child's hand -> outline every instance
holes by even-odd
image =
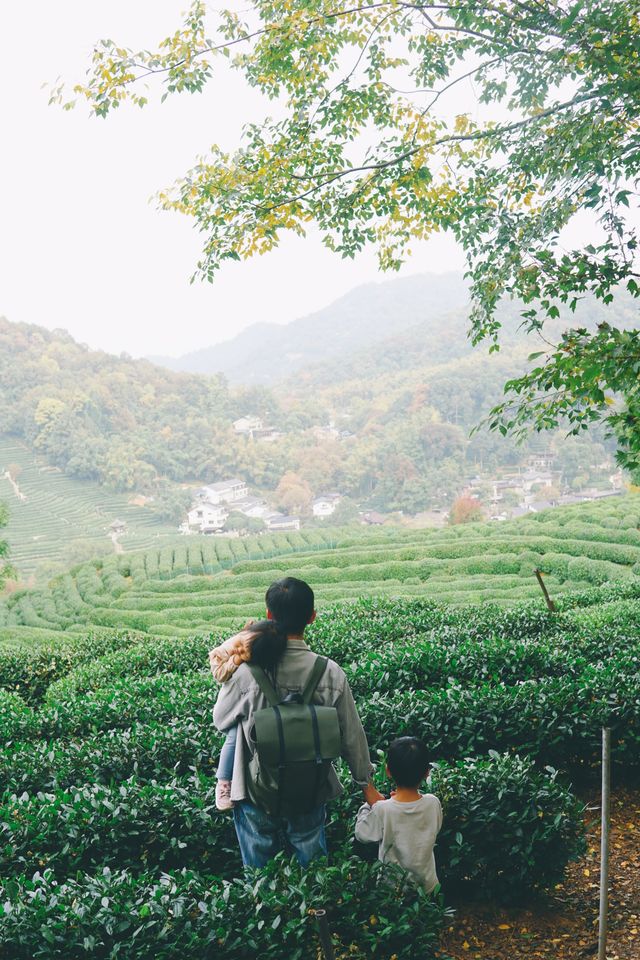
[[[235,643],[231,654],[234,664],[239,665],[250,660],[250,649],[246,643],[241,640],[237,640]]]
[[[385,800],[384,795],[379,792],[372,783],[369,783],[363,790],[365,801],[371,806],[380,801]]]

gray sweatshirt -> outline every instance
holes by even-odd
[[[237,724],[241,725],[242,736],[237,736],[232,782],[231,799],[235,801],[246,799],[245,770],[245,759],[252,751],[251,730],[253,726],[253,715],[258,710],[269,705],[246,664],[241,664],[228,681],[222,684],[213,713],[214,724],[222,732]],[[312,700],[315,704],[336,707],[341,733],[342,756],[349,766],[354,781],[363,787],[369,782],[373,771],[366,738],[344,671],[333,661],[328,659],[327,667],[317,686]],[[291,693],[301,693],[317,658],[302,639],[289,639],[285,652],[277,667],[275,689],[282,698]],[[338,796],[343,789],[333,768],[326,789],[318,799],[319,803]]]
[[[424,794],[417,800],[407,803],[398,801],[393,798],[377,802],[373,807],[366,803],[362,805],[357,814],[355,833],[357,839],[364,842],[379,842],[378,860],[399,865],[414,875],[417,881],[430,893],[438,883],[434,854],[434,848],[437,835],[442,825],[442,811],[440,801],[433,794]]]

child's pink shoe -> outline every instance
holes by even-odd
[[[227,811],[233,808],[234,804],[231,798],[231,781],[227,780],[218,780],[216,785],[215,796],[216,808],[221,811]]]

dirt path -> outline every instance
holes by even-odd
[[[110,533],[109,535],[114,547],[115,554],[120,554],[124,553],[124,548],[120,543],[118,539],[119,535],[115,533]]]
[[[21,492],[17,483],[13,478],[8,471],[3,472],[3,477],[8,480],[13,489],[16,498],[23,502],[27,502],[27,497]]]
[[[591,809],[586,816],[588,852],[580,861],[569,866],[565,881],[554,889],[547,900],[526,909],[508,908],[493,904],[459,905],[455,919],[443,936],[439,958],[455,960],[591,960],[597,955],[597,925],[599,898],[599,794],[596,788],[583,798]],[[610,914],[607,960],[640,960],[640,789],[619,788],[613,792],[611,810]]]

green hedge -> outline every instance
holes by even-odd
[[[60,876],[106,866],[131,869],[195,867],[219,875],[233,875],[239,868],[237,845],[229,817],[214,812],[215,780],[198,774],[165,782],[141,783],[135,776],[114,785],[92,784],[44,793],[6,796],[0,808],[0,876],[51,868]],[[487,760],[465,760],[453,765],[439,765],[432,778],[432,790],[442,798],[446,824],[438,842],[438,863],[452,883],[481,880],[487,895],[520,896],[529,889],[542,888],[558,881],[568,861],[582,849],[581,805],[551,775],[535,772],[532,762],[495,754]],[[334,809],[331,833],[335,841],[352,835],[355,800],[347,794]]]
[[[199,771],[211,775],[215,769],[223,737],[206,718],[166,718],[163,723],[135,724],[131,727],[106,730],[83,739],[22,741],[0,746],[0,797],[10,794],[49,792],[86,784],[107,784],[118,783],[134,775],[141,783],[187,776],[190,772]]]
[[[53,703],[106,686],[124,677],[143,677],[172,672],[182,674],[206,669],[208,665],[208,651],[222,639],[207,637],[172,638],[166,639],[146,638],[127,650],[117,650],[98,660],[82,666],[51,686],[46,695],[46,703]]]
[[[190,871],[167,874],[147,873],[137,878],[127,872],[106,870],[58,881],[50,871],[0,886],[0,960],[183,960],[187,957],[224,957],[228,960],[247,960],[248,955],[268,960],[309,960],[317,955],[319,947],[313,909],[326,908],[336,955],[361,960],[432,960],[447,913],[441,902],[418,890],[403,890],[402,875],[396,870],[396,882],[389,883],[379,864],[369,864],[351,857],[330,865],[320,863],[305,871],[280,857],[265,868],[229,883]]]
[[[7,744],[17,740],[27,740],[37,736],[39,727],[34,711],[25,703],[19,695],[0,688],[0,743]]]
[[[452,685],[443,690],[411,691],[385,695],[373,694],[369,700],[358,704],[371,749],[383,749],[392,738],[405,734],[419,736],[428,744],[434,758],[453,759],[481,754],[490,749],[520,752],[540,761],[564,767],[598,762],[601,729],[603,725],[612,726],[613,760],[626,770],[640,766],[640,682],[638,655],[625,661],[606,661],[586,668],[581,676],[524,681],[513,685],[502,684],[474,686]]]
[[[70,636],[62,642],[33,649],[2,651],[0,655],[0,687],[19,692],[28,703],[36,703],[41,700],[49,686],[60,678],[65,676],[78,665],[97,660],[114,651],[122,650],[140,642],[140,635],[129,632],[119,632],[108,635],[91,633],[85,637]]]
[[[124,729],[136,723],[144,724],[170,721],[175,718],[193,717],[203,724],[212,724],[211,713],[216,699],[218,688],[209,672],[192,675],[160,674],[154,677],[124,678],[107,687],[76,697],[72,696],[42,708],[38,715],[38,735],[48,739],[82,737],[113,729]]]

